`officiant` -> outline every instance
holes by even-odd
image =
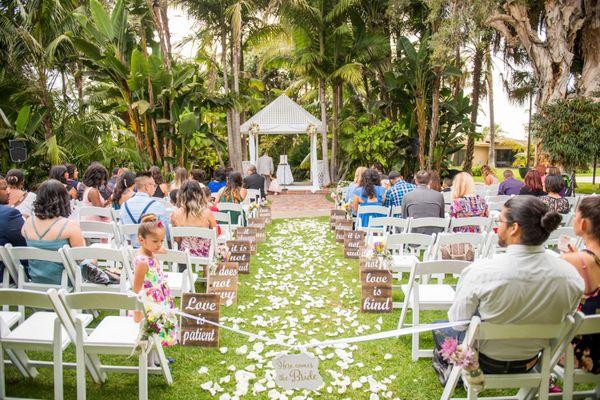
[[[256,165],[257,173],[263,176],[265,182],[264,185],[264,192],[266,193],[270,184],[272,176],[274,172],[274,166],[273,159],[268,155],[266,151],[265,151],[262,156],[258,158]]]

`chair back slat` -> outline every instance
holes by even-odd
[[[78,208],[78,213],[79,219],[90,217],[101,217],[106,218],[113,221],[113,214],[110,208],[97,207],[93,206],[82,206]]]
[[[414,271],[415,276],[429,275],[436,274],[460,274],[465,268],[471,264],[471,263],[467,261],[455,260],[439,260],[435,261],[426,261],[415,264]]]
[[[79,293],[67,293],[63,291],[59,293],[64,300],[64,303],[68,308],[77,310],[82,309],[120,310],[142,310],[142,304],[136,295],[132,293],[92,292],[94,291]]]
[[[21,306],[34,308],[47,309],[52,308],[52,304],[47,293],[38,291],[26,290],[22,289],[2,288],[0,291],[0,305],[15,306]]]

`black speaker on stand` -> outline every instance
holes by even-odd
[[[26,161],[28,157],[27,156],[27,151],[26,142],[22,140],[15,139],[13,140],[9,140],[9,151],[10,157],[12,162],[18,163],[22,163]]]

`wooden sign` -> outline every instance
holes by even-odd
[[[208,323],[182,317],[180,325],[180,343],[184,346],[219,347],[219,327]],[[219,323],[219,314],[220,300],[218,294],[194,293],[183,293],[181,303],[182,312],[192,315],[201,317],[211,322]]]
[[[336,242],[343,243],[346,236],[346,231],[351,230],[353,226],[353,222],[349,220],[345,220],[343,221],[339,221],[335,228],[335,238]]]
[[[251,247],[249,242],[245,240],[230,240],[232,241],[227,241],[226,244],[230,253],[235,252],[251,252]]]
[[[257,238],[256,237],[256,228],[248,227],[241,227],[237,229],[236,230],[236,239],[239,240],[249,240],[255,242],[256,242]]]
[[[330,229],[334,230],[337,223],[337,222],[348,219],[346,218],[347,214],[346,211],[338,209],[333,209],[331,210],[330,211]]]
[[[281,355],[273,360],[272,363],[275,370],[275,383],[285,390],[305,389],[315,391],[323,386],[323,380],[319,372],[319,360],[315,357],[305,353],[299,354],[289,354]]]
[[[345,239],[344,242],[344,257],[347,258],[355,259],[359,259],[361,251],[361,246],[362,248],[363,244],[362,240],[350,239]]]
[[[392,286],[393,278],[391,270],[381,269],[364,269],[360,271],[361,291],[361,312],[372,313],[383,313],[392,312],[393,305],[392,298]]]
[[[250,259],[251,253],[248,251],[239,251],[237,252],[230,252],[229,258],[229,262],[237,264],[237,269],[239,274],[250,274]]]
[[[265,232],[266,225],[265,218],[257,217],[259,218],[248,218],[248,227],[251,228],[255,228],[256,230],[256,240],[260,242],[262,242],[267,239],[266,238],[266,230]]]
[[[268,206],[264,206],[259,209],[259,213],[260,217],[265,218],[265,222],[266,224],[270,224],[272,221],[271,208]]]
[[[366,236],[366,232],[361,230],[353,230],[349,231],[346,231],[346,235],[345,239],[358,240],[365,242],[364,241]]]
[[[238,277],[238,264],[235,262],[228,262],[226,263],[220,263],[213,267],[209,267],[207,278],[207,293],[214,293],[219,295],[220,299],[220,304],[228,306],[237,301]]]

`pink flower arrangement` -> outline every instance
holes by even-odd
[[[479,365],[477,352],[467,345],[458,344],[457,338],[446,337],[441,346],[440,354],[444,360],[453,365],[461,367],[466,373],[466,379],[470,385],[474,386],[483,387],[484,377]]]

